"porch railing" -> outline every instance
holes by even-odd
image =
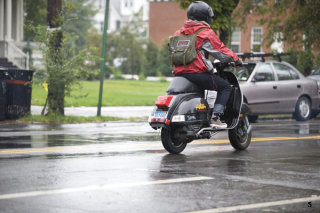
[[[21,69],[25,69],[28,70],[29,68],[29,60],[28,55],[23,52],[22,50],[17,47],[16,47],[14,43],[10,41],[0,41],[0,57],[5,58],[6,58],[10,61],[16,66]]]

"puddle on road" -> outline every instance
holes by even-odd
[[[310,122],[300,122],[292,121],[291,125],[283,121],[281,122],[276,121],[272,123],[269,123],[265,125],[261,123],[253,124],[254,126],[253,131],[256,132],[262,133],[266,135],[279,136],[296,134],[294,135],[309,135],[313,134],[316,135],[320,134],[320,122],[308,121]]]
[[[14,125],[1,125],[0,132],[0,149],[29,148],[37,148],[63,146],[73,146],[111,143],[124,142],[128,143],[133,142],[161,142],[160,132],[151,130],[149,125],[144,123],[137,123],[113,122],[115,123],[83,124],[57,125],[53,124],[43,125],[39,125],[35,124],[31,125],[22,124]],[[266,137],[285,136],[320,135],[320,124],[318,121],[302,122],[293,122],[289,125],[288,122],[279,121],[281,122],[258,123],[254,125],[253,129],[254,137]]]
[[[125,142],[137,142],[156,141],[160,141],[160,136],[157,134],[132,135],[112,135],[100,134],[95,137],[92,136],[88,137],[72,135],[42,135],[22,136],[0,137],[0,149],[26,148],[39,148],[46,147],[67,146],[74,146],[85,145],[110,143]]]

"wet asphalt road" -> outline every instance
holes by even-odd
[[[35,124],[31,125],[17,124],[0,124],[0,212],[173,212],[320,212],[320,121],[299,122],[288,120],[279,121],[261,121],[253,126],[253,134],[252,143],[246,151],[237,152],[229,144],[225,133],[220,133],[210,140],[196,141],[188,145],[185,151],[180,155],[170,155],[163,150],[158,132],[153,130],[144,122],[129,123],[115,122],[96,124],[50,125]]]

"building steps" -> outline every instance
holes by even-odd
[[[0,67],[4,67],[10,69],[18,69],[18,67],[16,66],[6,58],[0,58]]]

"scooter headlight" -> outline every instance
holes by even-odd
[[[172,117],[172,121],[170,122],[184,122],[185,120],[185,115],[175,115]]]

